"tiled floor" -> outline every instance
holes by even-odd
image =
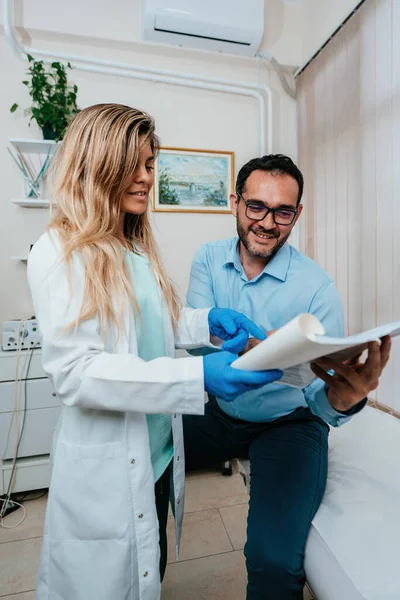
[[[174,551],[173,518],[169,518],[169,563],[163,585],[162,600],[245,600],[246,575],[243,553],[245,537],[248,498],[240,475],[236,473],[229,477],[223,477],[217,469],[190,474],[187,479],[186,514],[181,545],[180,559],[176,563]],[[27,517],[21,525],[14,529],[0,531],[0,600],[34,600],[35,579],[38,566],[46,498],[26,503]],[[6,524],[11,524],[20,519],[20,510],[7,517]],[[311,600],[312,596],[305,589],[304,600]]]

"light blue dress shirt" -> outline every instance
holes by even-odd
[[[128,251],[128,265],[131,279],[140,311],[140,316],[135,317],[136,333],[139,357],[146,361],[165,356],[165,346],[162,309],[160,291],[148,261],[145,257]],[[173,457],[172,423],[170,414],[148,414],[147,420],[152,464],[155,482],[161,477]]]
[[[313,261],[286,243],[257,277],[249,281],[240,262],[237,237],[231,239],[207,243],[200,247],[193,261],[187,298],[188,305],[193,308],[219,307],[235,309],[245,314],[266,332],[272,329],[278,329],[301,313],[313,313],[323,324],[326,334],[332,336],[344,336],[344,320],[342,303],[333,281],[328,274]],[[324,382],[318,379],[303,390],[277,384],[270,384],[258,390],[244,393],[230,403],[217,399],[220,408],[232,417],[252,422],[266,422],[277,419],[292,412],[299,407],[309,407],[312,412],[333,426],[338,426],[347,421],[350,417],[335,410],[327,399]]]

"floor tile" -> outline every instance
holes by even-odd
[[[248,503],[238,505],[220,508],[219,511],[233,547],[235,550],[239,550],[243,549],[246,541],[247,516],[248,512]]]
[[[42,538],[37,538],[28,540],[0,543],[0,590],[3,595],[10,595],[35,589],[37,572],[40,558],[40,553],[42,542]]]
[[[46,512],[47,497],[32,501],[26,502],[25,501],[24,506],[27,512],[24,521],[19,525],[12,529],[4,529],[0,531],[0,543],[27,539],[32,538],[41,537],[43,533],[45,510]],[[18,509],[9,515],[4,520],[4,524],[10,526],[19,521],[22,515],[22,509]]]
[[[246,574],[243,552],[239,551],[175,563],[168,565],[161,595],[162,600],[245,600]]]
[[[1,600],[35,600],[35,593],[34,591],[30,591],[28,592],[4,596],[0,596]]]
[[[212,467],[208,468],[200,469],[193,471],[187,471],[186,474],[186,480],[188,480],[207,477],[221,477],[222,475],[222,468],[215,467]]]
[[[184,560],[207,556],[231,551],[233,549],[218,510],[211,510],[189,513],[185,515],[180,548],[179,561]],[[175,530],[173,518],[169,518],[168,525],[168,562],[176,562],[175,555]]]
[[[242,478],[239,474],[235,474],[229,477],[222,476],[218,478],[216,477],[208,477],[191,479],[186,482],[185,511],[187,513],[196,511],[205,510],[246,503],[248,498],[243,482]]]
[[[314,600],[314,597],[308,587],[309,586],[305,586],[304,591],[304,600]]]

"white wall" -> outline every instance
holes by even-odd
[[[141,43],[141,0],[86,0],[55,3],[51,0],[15,0],[16,22],[26,44],[37,47],[207,75],[228,79],[257,82],[259,75],[255,59],[244,59]],[[235,152],[236,172],[243,163],[258,153],[258,105],[254,99],[213,92],[195,90],[76,71],[70,77],[79,87],[78,101],[81,108],[97,102],[122,102],[145,109],[155,117],[163,144],[180,147],[231,150]],[[9,137],[41,137],[34,123],[28,129],[28,119],[20,113],[10,115],[9,107],[15,102],[27,107],[30,99],[22,83],[27,65],[14,55],[7,43],[1,25],[4,14],[0,10],[0,75],[2,86],[0,97],[0,160],[2,216],[0,220],[0,321],[30,315],[32,311],[23,263],[11,262],[10,256],[24,254],[45,228],[48,216],[46,210],[18,208],[9,201],[22,193],[21,177],[6,151],[7,141]],[[262,48],[272,52],[282,64],[297,66],[304,62],[307,48],[316,43],[317,31],[332,32],[339,11],[315,10],[318,4],[330,5],[328,0],[285,3],[281,0],[267,0],[265,14],[265,32]],[[235,231],[233,218],[228,215],[165,214],[155,213],[154,220],[161,251],[169,272],[184,296],[186,290],[191,259],[197,247],[205,241],[232,236]],[[276,77],[263,61],[260,70],[261,81],[271,85],[273,92],[274,151],[287,153],[296,159],[296,104],[282,90]],[[355,2],[342,0],[334,3],[346,10]],[[312,25],[306,20],[314,9]]]
[[[303,9],[304,28],[301,52],[302,59],[300,64],[304,65],[326,41],[355,8],[359,4],[360,0],[304,0]]]
[[[229,57],[200,52],[153,46],[140,42],[140,0],[114,0],[111,11],[109,1],[85,0],[84,4],[75,0],[56,6],[48,0],[34,1],[16,2],[17,23],[29,37],[24,41],[34,47],[44,48],[198,73],[243,81],[257,81],[258,74],[255,60]],[[99,102],[119,102],[143,108],[155,117],[163,144],[176,147],[231,150],[235,152],[236,172],[243,163],[258,154],[258,103],[251,98],[152,83],[110,76],[73,71],[71,78],[79,87],[78,101],[81,108]],[[0,220],[0,321],[32,315],[32,308],[26,281],[26,265],[10,260],[10,256],[24,254],[45,228],[48,216],[46,210],[19,208],[9,200],[20,196],[23,188],[20,175],[6,151],[7,141],[9,137],[41,137],[35,123],[28,127],[28,119],[19,112],[11,115],[8,108],[15,102],[29,107],[29,97],[22,83],[26,64],[15,57],[1,32],[0,37],[0,77],[3,84],[0,99],[0,156],[2,216]],[[170,274],[185,295],[191,261],[196,248],[203,242],[232,236],[235,232],[234,218],[228,215],[154,213],[154,220],[161,252]],[[263,65],[260,78],[267,84],[270,80],[274,91],[274,150],[296,155],[295,102],[282,91],[276,77]]]

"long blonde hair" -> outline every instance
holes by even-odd
[[[84,296],[78,318],[72,325],[76,326],[81,322],[98,314],[103,332],[111,322],[121,331],[128,297],[138,311],[135,292],[132,287],[125,258],[124,243],[131,242],[147,256],[152,269],[159,281],[162,292],[169,308],[174,328],[176,329],[180,308],[178,297],[172,284],[168,278],[159,257],[149,219],[148,211],[141,215],[125,214],[124,231],[125,239],[121,240],[117,232],[119,220],[122,194],[126,191],[137,164],[140,149],[148,141],[155,155],[158,151],[159,145],[153,118],[140,110],[117,104],[99,104],[81,110],[69,126],[53,166],[54,192],[57,208],[48,228],[58,232],[63,246],[63,258],[70,270],[72,254],[78,250],[85,265]]]

